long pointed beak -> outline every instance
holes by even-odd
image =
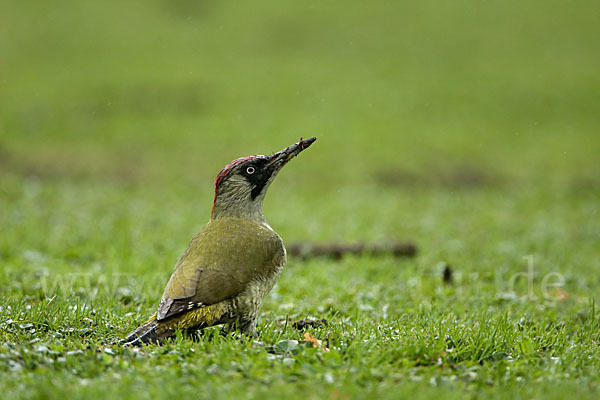
[[[308,139],[303,139],[301,138],[299,142],[292,145],[274,154],[270,157],[269,165],[273,165],[277,170],[281,168],[290,160],[296,156],[305,149],[309,147],[317,138],[313,137]]]

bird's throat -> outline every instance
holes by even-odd
[[[240,201],[239,199],[231,198],[223,198],[219,197],[215,199],[213,209],[211,215],[211,220],[227,218],[235,218],[253,221],[260,223],[267,223],[262,210],[262,199],[257,198],[253,201]]]

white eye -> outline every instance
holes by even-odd
[[[255,168],[251,166],[249,166],[248,168],[247,166],[246,173],[250,175],[254,173],[255,172]]]

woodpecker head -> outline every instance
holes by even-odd
[[[265,221],[262,212],[262,204],[268,187],[282,167],[290,160],[312,144],[317,137],[302,140],[270,156],[256,155],[236,159],[224,167],[216,177],[214,203],[210,219],[216,219],[222,217],[237,217]]]

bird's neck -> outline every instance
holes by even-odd
[[[258,199],[255,201],[250,201],[232,198],[225,199],[215,198],[214,205],[211,215],[211,220],[214,220],[226,218],[235,218],[253,221],[260,223],[267,223],[262,210],[262,202]]]

